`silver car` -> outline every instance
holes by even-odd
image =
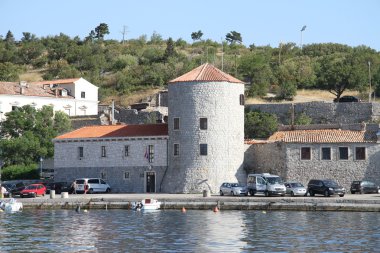
[[[247,196],[248,194],[247,188],[244,186],[238,183],[232,183],[224,182],[220,187],[220,194],[221,196],[226,195],[243,195]]]
[[[307,191],[303,184],[298,182],[287,182],[285,183],[286,189],[286,194],[290,194],[292,196],[306,196],[307,192]]]

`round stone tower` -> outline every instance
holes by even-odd
[[[168,89],[168,127],[169,131],[168,154],[168,169],[162,187],[163,192],[189,193],[209,190],[214,193],[219,191],[219,186],[224,182],[245,182],[246,176],[243,168],[244,152],[244,83],[233,77],[206,63],[183,75],[169,82]]]

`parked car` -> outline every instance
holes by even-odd
[[[30,185],[29,185],[24,189],[20,192],[20,197],[36,197],[39,195],[44,196],[46,193],[46,187],[42,184],[32,184]]]
[[[286,182],[285,184],[284,182],[286,189],[286,194],[290,194],[292,197],[295,196],[305,196],[307,195],[307,191],[303,184],[299,182]]]
[[[360,102],[362,101],[358,98],[354,96],[343,96],[338,99],[336,98],[335,97],[334,102]]]
[[[247,188],[244,186],[238,183],[232,183],[224,182],[220,187],[220,194],[221,196],[226,195],[243,195],[247,196],[248,194]]]
[[[85,193],[85,192],[90,194],[99,192],[102,193],[106,192],[107,193],[111,192],[111,188],[103,179],[99,178],[81,178],[75,180],[76,184],[76,192],[79,193]]]
[[[15,183],[9,184],[10,183],[4,184],[3,185],[8,191],[11,197],[12,196],[20,195],[20,193],[24,188],[25,190],[26,185],[22,182],[20,182],[13,184]]]
[[[345,196],[346,191],[344,187],[338,185],[334,180],[328,179],[322,179],[324,180],[317,179],[313,179],[309,181],[308,186],[308,190],[307,190],[310,195],[310,196],[314,196],[316,194],[320,194],[325,196],[326,197],[337,194],[341,197]]]
[[[73,190],[72,183],[68,182],[53,182],[55,183],[50,183],[46,186],[47,188],[46,194],[50,193],[50,190],[55,190],[56,195],[57,194],[61,194],[61,192],[68,192],[69,194],[73,193]]]
[[[379,186],[378,186],[374,183],[370,181],[353,181],[351,185],[350,190],[352,194],[358,193],[362,194],[369,193],[379,193]]]

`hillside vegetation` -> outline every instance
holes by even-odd
[[[64,34],[39,38],[29,32],[24,32],[20,41],[15,41],[11,30],[4,36],[0,36],[0,81],[32,81],[82,77],[100,87],[100,99],[102,103],[109,103],[113,98],[118,103],[124,105],[135,102],[154,91],[164,88],[169,80],[179,76],[204,63],[208,62],[247,83],[247,96],[257,101],[269,101],[294,100],[301,90],[320,90],[329,94],[328,100],[350,93],[359,94],[368,98],[370,81],[372,91],[376,91],[376,97],[380,92],[380,53],[366,46],[351,47],[346,45],[329,43],[304,45],[302,49],[294,43],[281,44],[277,47],[251,45],[247,47],[242,44],[243,39],[239,32],[233,31],[227,34],[223,43],[201,38],[204,34],[200,31],[191,34],[193,42],[189,43],[180,38],[176,40],[169,38],[165,39],[155,31],[149,38],[145,35],[124,41],[107,40],[108,26],[102,23],[83,40],[78,37],[71,38]],[[268,99],[268,92],[273,96]]]

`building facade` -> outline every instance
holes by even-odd
[[[379,128],[377,124],[367,126],[361,130],[351,130],[342,128],[330,129],[319,128],[313,129],[293,130],[279,131],[275,133],[269,138],[267,142],[255,143],[247,143],[247,150],[245,156],[245,166],[248,173],[263,173],[267,172],[280,175],[285,180],[298,181],[306,185],[312,179],[333,179],[348,190],[352,181],[357,180],[370,180],[380,185],[380,169],[378,165],[380,160]]]
[[[160,192],[162,184],[163,177],[167,168],[167,156],[168,132],[166,124],[158,124],[148,125],[118,125],[96,126],[84,127],[58,137],[54,139],[55,156],[54,154],[55,181],[62,181],[71,182],[78,178],[87,178],[92,177],[105,179],[110,184],[113,192]]]
[[[245,174],[243,170],[244,148],[244,83],[209,64],[205,64],[169,82],[168,89],[168,116],[169,138],[168,156],[169,166],[167,176],[164,182],[164,192],[200,192],[206,189],[217,193],[221,184],[225,181],[243,181]]]
[[[46,81],[36,82],[21,82],[17,83],[13,82],[0,82],[0,121],[5,119],[5,114],[17,108],[26,105],[30,105],[38,109],[46,105],[52,106],[55,111],[62,111],[66,113],[70,116],[97,115],[98,113],[98,89],[99,88],[82,78],[76,78],[72,79],[66,79]]]

